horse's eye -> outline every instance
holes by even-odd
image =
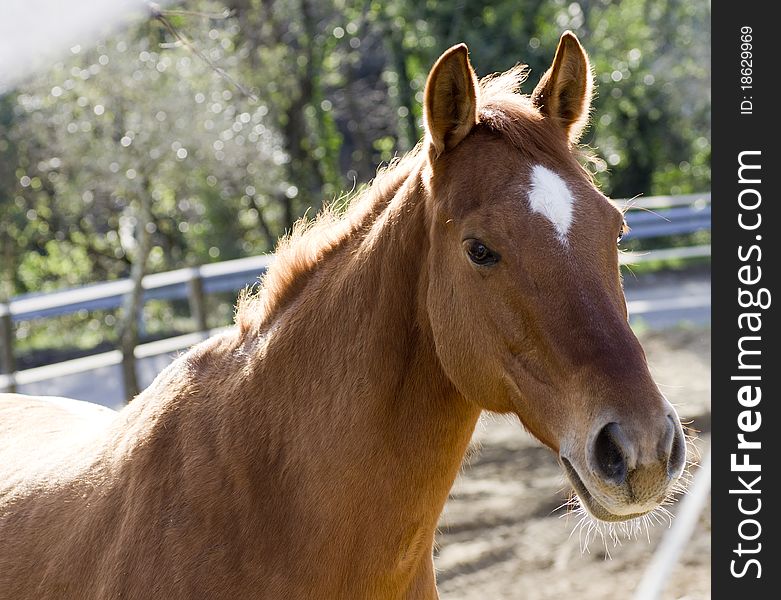
[[[464,241],[465,249],[471,261],[477,265],[484,266],[496,264],[499,260],[499,255],[492,251],[484,244],[480,241],[476,239],[468,239]]]

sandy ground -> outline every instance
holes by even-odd
[[[583,549],[586,537],[575,530],[579,517],[566,514],[566,509],[555,510],[568,498],[569,489],[554,455],[525,433],[516,420],[486,415],[477,427],[474,454],[457,480],[442,517],[435,561],[442,600],[547,599],[576,598],[588,600],[630,599],[658,544],[669,528],[666,521],[615,547],[612,541],[605,543],[597,536]],[[684,421],[690,421],[700,432],[699,446],[706,444],[710,430],[710,330],[701,328],[679,329],[641,334],[653,375]],[[662,597],[666,600],[700,600],[710,598],[710,506],[701,515],[696,531],[686,547]]]

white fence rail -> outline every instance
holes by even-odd
[[[0,302],[0,390],[13,391],[17,385],[85,371],[96,367],[119,364],[122,355],[116,350],[50,365],[17,371],[14,351],[16,323],[28,320],[54,317],[84,310],[118,309],[124,296],[132,290],[132,283],[127,279],[45,294],[32,294],[13,298],[7,303]],[[184,349],[211,334],[206,319],[205,296],[214,293],[239,290],[256,282],[273,260],[273,255],[262,255],[149,275],[143,278],[144,301],[155,299],[187,299],[196,332],[138,346],[134,351],[137,358]],[[710,229],[710,193],[679,196],[658,196],[618,202],[619,206],[625,207],[630,231],[626,239],[674,236]],[[694,245],[642,252],[626,252],[621,255],[623,265],[657,260],[680,260],[710,256],[710,245]]]

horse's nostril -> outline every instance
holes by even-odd
[[[598,473],[605,479],[617,484],[623,483],[627,475],[627,465],[625,451],[625,437],[618,423],[610,422],[602,428],[595,439],[593,447],[593,465]]]
[[[685,465],[686,451],[684,435],[682,428],[676,419],[672,416],[668,414],[668,422],[672,432],[667,461],[667,469],[669,477],[676,478],[681,474]]]

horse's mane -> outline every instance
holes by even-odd
[[[259,289],[245,289],[240,295],[236,312],[236,322],[242,331],[263,324],[276,309],[285,304],[305,285],[306,276],[312,272],[323,258],[361,227],[379,202],[392,196],[420,163],[422,143],[401,158],[395,158],[385,167],[378,169],[377,175],[372,182],[353,194],[344,195],[329,204],[325,205],[314,219],[303,217],[294,224],[291,232],[279,240],[275,253],[275,260],[261,280]]]
[[[275,253],[275,260],[263,277],[257,290],[245,290],[239,297],[236,314],[236,322],[243,331],[262,325],[281,306],[285,304],[299,292],[322,259],[359,228],[377,203],[392,197],[408,177],[420,167],[425,143],[421,142],[402,158],[391,161],[387,167],[379,170],[374,180],[362,190],[324,207],[315,219],[303,218],[296,222],[291,233],[280,240]],[[526,153],[553,155],[561,148],[561,139],[554,136],[541,136],[539,129],[532,126],[543,118],[528,96],[520,94],[520,88],[529,73],[526,65],[518,65],[509,71],[484,77],[480,82],[478,114],[480,123],[505,135],[514,146]],[[348,207],[345,212],[335,207],[346,203]]]

